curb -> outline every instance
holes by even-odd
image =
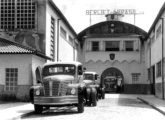
[[[137,97],[137,99],[138,99],[145,103],[146,104],[147,104],[156,110],[164,115],[165,115],[165,112],[160,109],[154,105],[147,101],[141,98]]]

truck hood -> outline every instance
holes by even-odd
[[[94,82],[91,80],[83,80],[84,83],[88,85],[88,84],[92,84]]]
[[[70,75],[54,75],[52,76],[44,77],[43,81],[47,80],[56,81],[62,81],[60,82],[69,81],[67,82],[72,81],[74,80],[74,76]]]

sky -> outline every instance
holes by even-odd
[[[91,23],[90,20],[90,15],[87,15],[86,12],[88,10],[99,10],[103,9],[104,10],[108,10],[112,11],[116,9],[135,9],[136,11],[136,13],[140,13],[135,16],[135,23],[134,20],[134,15],[124,15],[124,18],[123,16],[122,21],[132,24],[133,24],[148,32],[148,31],[153,23],[158,13],[165,1],[165,0],[53,0],[56,5],[61,11],[68,21],[75,31],[77,33],[78,33],[90,26],[106,20],[106,19],[105,15],[91,15]]]

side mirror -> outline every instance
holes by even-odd
[[[40,80],[37,80],[37,84],[42,83]]]
[[[96,81],[98,76],[98,75],[96,73],[95,78]]]
[[[83,74],[82,70],[79,70],[78,73],[78,75],[82,75]]]

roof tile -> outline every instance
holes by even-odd
[[[23,47],[23,46],[8,40],[2,39],[0,37],[0,54],[10,54],[8,53],[13,54],[17,54],[15,53],[20,54],[24,54],[22,53],[27,54],[34,53],[34,50],[33,50],[29,48],[30,49]]]

